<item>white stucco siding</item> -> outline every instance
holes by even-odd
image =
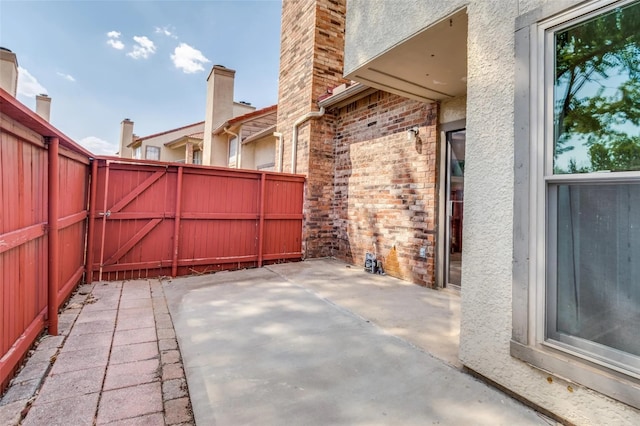
[[[466,118],[466,103],[467,99],[466,96],[463,96],[443,101],[442,100],[439,110],[439,123],[450,123],[455,121],[462,120]]]
[[[468,51],[467,129],[465,177],[464,255],[462,277],[461,334],[459,355],[463,364],[537,404],[577,424],[622,425],[640,424],[640,412],[583,387],[552,376],[552,384],[547,380],[550,375],[510,356],[509,344],[512,331],[513,186],[514,120],[514,20],[523,9],[517,0],[494,2],[477,0],[469,4]],[[526,7],[529,11],[541,5],[546,0],[526,0]]]
[[[465,365],[519,395],[571,422],[581,425],[640,425],[640,411],[551,373],[545,372],[511,356],[510,343],[512,332],[514,157],[514,102],[515,68],[514,47],[516,18],[526,13],[541,19],[547,12],[583,2],[579,0],[566,1],[544,0],[394,1],[348,0],[345,57],[345,75],[350,73],[409,37],[466,5],[468,13],[468,56],[467,96],[442,102],[440,123],[452,122],[464,118],[465,105],[467,125],[465,174],[464,254],[463,258],[460,359]]]
[[[434,24],[464,6],[469,1],[457,0],[404,0],[400,1],[378,0],[347,0],[347,13],[345,35],[345,49],[344,74],[347,75],[397,44],[426,28],[425,23]]]
[[[255,142],[255,167],[265,166],[270,164],[274,164],[267,169],[272,170],[275,166],[275,139],[272,135],[268,137]]]
[[[517,11],[517,0],[496,2],[476,2],[469,5],[468,50],[467,130],[465,172],[465,192],[463,290],[460,359],[472,368],[496,379],[497,366],[503,364],[508,356],[511,330],[511,268],[513,181],[513,26],[509,24],[514,21]],[[495,360],[497,353],[502,358],[496,365]]]

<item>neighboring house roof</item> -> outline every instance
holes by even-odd
[[[136,138],[127,146],[130,147],[143,141],[149,139],[154,138],[170,133],[175,132],[195,126],[204,124],[204,121],[201,121],[194,123],[176,128],[153,134],[141,137]]]
[[[232,118],[223,123],[211,133],[215,135],[222,133],[226,127],[227,128],[248,122],[275,112],[277,111],[277,104],[262,109],[253,111],[249,113]]]
[[[249,142],[263,138],[263,137],[272,135],[276,130],[277,126],[276,124],[269,126],[258,132],[253,134],[242,141],[242,144],[251,143]]]
[[[190,138],[197,139],[204,139],[204,132],[197,132],[199,133],[195,133],[188,135]]]
[[[193,142],[198,143],[203,141],[204,137],[204,132],[191,133],[193,134],[185,135],[181,136],[174,140],[165,143],[164,146],[171,148],[175,148],[185,144],[189,142]]]

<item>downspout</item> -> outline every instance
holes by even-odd
[[[283,134],[280,132],[275,132],[274,131],[273,136],[278,138],[278,152],[279,154],[277,171],[282,173],[283,169],[283,151],[284,147]]]
[[[298,127],[303,123],[312,118],[318,118],[323,116],[325,112],[325,108],[321,107],[319,111],[312,111],[299,118],[295,121],[293,125],[292,144],[292,156],[291,173],[294,174],[296,173],[297,149]]]
[[[240,147],[241,149],[240,144],[241,142],[238,134],[232,132],[228,130],[230,128],[226,126],[223,130],[225,134],[226,133],[235,137],[237,141],[235,157],[236,157],[235,162],[236,170],[238,167],[239,157]]]

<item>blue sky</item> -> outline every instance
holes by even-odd
[[[129,1],[14,1],[0,0],[0,45],[16,53],[19,67],[18,100],[35,110],[35,94],[46,93],[51,97],[51,123],[64,133],[96,154],[114,154],[118,148],[120,123],[125,117],[134,121],[134,133],[142,136],[204,120],[206,93],[206,79],[212,66],[219,64],[236,70],[234,100],[249,102],[259,109],[277,103],[281,6],[281,0]]]

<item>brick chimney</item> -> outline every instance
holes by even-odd
[[[0,46],[0,87],[16,98],[17,92],[18,70],[18,64],[16,55],[8,49]]]
[[[313,257],[332,256],[335,243],[331,210],[335,167],[333,136],[335,132],[331,115],[307,120],[297,127],[296,155],[292,156],[293,146],[292,139],[296,121],[310,113],[318,111],[317,101],[328,89],[350,81],[343,78],[344,38],[347,0],[282,1],[281,40],[278,107],[277,116],[277,131],[283,135],[283,152],[277,152],[277,158],[283,158],[283,170],[307,175],[304,210],[306,218],[303,234],[303,250],[306,256]],[[295,167],[291,164],[295,157]]]
[[[36,95],[36,113],[49,123],[50,117],[51,99],[48,95],[44,94]]]
[[[133,128],[134,122],[126,118],[121,122],[120,142],[119,153],[119,157],[124,158],[132,158],[133,154],[132,149],[128,146],[133,140]]]
[[[228,159],[226,135],[217,137],[212,137],[212,132],[222,124],[233,117],[233,108],[234,84],[235,70],[229,69],[219,65],[214,65],[207,79],[207,92],[203,150],[203,165],[209,165],[226,166]]]

